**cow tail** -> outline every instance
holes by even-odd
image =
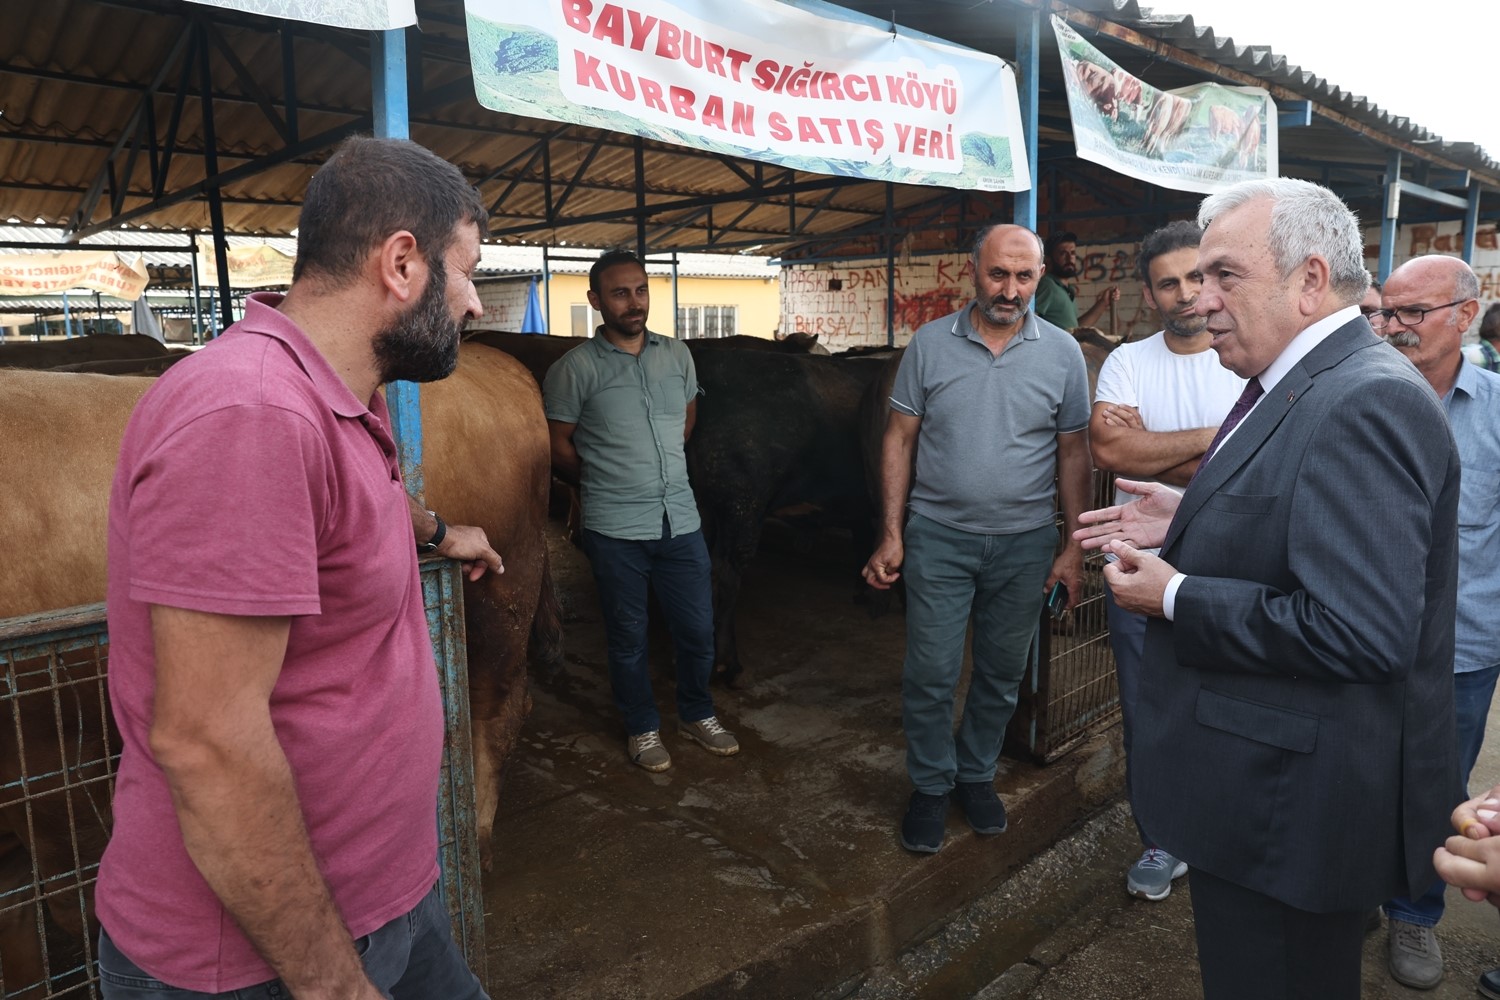
[[[554,669],[562,662],[563,648],[563,619],[562,610],[550,570],[550,558],[544,549],[539,599],[531,626],[528,648],[528,657],[534,667],[549,671]]]

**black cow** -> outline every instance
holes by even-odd
[[[871,508],[860,447],[859,404],[867,384],[879,374],[881,362],[752,351],[707,351],[696,354],[698,378],[705,394],[699,399],[697,424],[687,446],[687,461],[712,562],[717,673],[732,684],[746,680],[737,649],[734,614],[743,573],[757,550],[764,519],[773,511],[798,504],[818,507],[827,518],[848,523],[860,562],[867,556],[873,541]]]

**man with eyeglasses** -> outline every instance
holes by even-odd
[[[1383,308],[1368,317],[1375,331],[1411,361],[1443,402],[1458,449],[1462,468],[1458,514],[1459,556],[1454,668],[1456,727],[1460,779],[1466,784],[1483,742],[1487,714],[1500,672],[1500,624],[1492,610],[1500,600],[1500,443],[1493,431],[1500,423],[1500,377],[1465,362],[1461,340],[1479,312],[1479,284],[1471,268],[1457,257],[1431,255],[1414,258],[1390,275],[1382,293]],[[1443,916],[1445,883],[1437,880],[1421,898],[1399,897],[1388,901],[1388,963],[1393,979],[1418,989],[1434,988],[1441,980],[1444,961],[1433,929]],[[1499,968],[1482,976],[1478,989],[1484,996],[1500,1000]]]

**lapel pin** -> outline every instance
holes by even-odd
[[[1294,391],[1289,391],[1287,395],[1287,402],[1291,403],[1294,399]]]

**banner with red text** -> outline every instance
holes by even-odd
[[[116,251],[101,250],[97,251],[67,251],[55,253],[21,253],[0,255],[0,296],[34,296],[80,289],[92,289],[129,301],[137,300],[149,281],[146,268],[138,254],[131,263]]]
[[[1055,14],[1051,17],[1062,62],[1077,155],[1129,177],[1166,188],[1207,194],[1244,180],[1274,178],[1279,170],[1277,110],[1267,90],[1205,83],[1163,92],[1122,69]]]
[[[594,127],[816,173],[964,189],[1019,191],[1030,187],[1014,73],[993,55],[891,29],[832,4],[773,0],[624,0],[615,3],[598,0],[465,0],[472,67],[478,101],[491,110]]]

